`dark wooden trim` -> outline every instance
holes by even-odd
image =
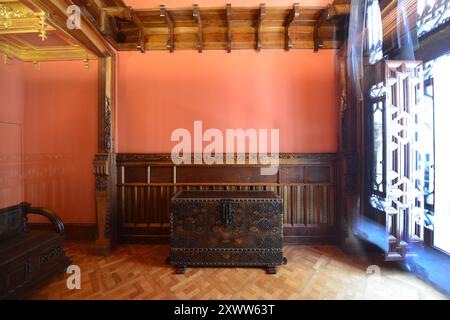
[[[65,232],[65,240],[74,241],[85,241],[94,242],[96,238],[97,225],[92,223],[68,223],[64,224]],[[54,225],[47,223],[28,223],[28,228],[31,230],[37,230],[54,231]]]
[[[168,153],[118,153],[116,159],[118,163],[129,162],[165,162],[172,163],[171,159],[171,155]],[[300,161],[304,163],[312,162],[317,163],[317,161],[336,161],[337,157],[336,153],[280,153],[279,156],[280,162],[289,160],[296,161]],[[191,158],[192,162],[197,155],[193,154]],[[245,159],[248,160],[249,158],[249,154],[245,154]],[[238,155],[234,154],[233,156],[235,160]]]
[[[98,121],[98,152],[103,153],[107,152],[105,146],[105,113],[106,91],[106,65],[107,63],[106,58],[99,58],[98,61]]]

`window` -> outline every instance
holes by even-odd
[[[450,0],[417,0],[417,34],[419,38],[425,35],[431,31],[435,29],[446,22],[450,21]]]
[[[424,184],[423,191],[424,189],[425,226],[433,230],[434,204],[434,189],[435,185],[434,180],[435,176],[434,165],[435,167],[434,158],[434,137],[435,133],[434,128],[434,89],[432,73],[434,63],[430,62],[425,64],[424,77],[424,90],[423,101],[422,124],[420,131],[422,133],[422,137],[424,173]]]
[[[433,129],[424,132],[434,132],[434,139],[429,139],[429,146],[423,146],[428,150],[429,158],[434,160],[429,162],[429,172],[425,171],[429,181],[425,185],[425,201],[428,217],[431,222],[431,227],[434,231],[434,246],[443,251],[450,253],[450,196],[448,189],[450,178],[450,168],[449,164],[450,154],[450,150],[448,146],[448,140],[450,136],[450,129],[448,125],[450,117],[450,92],[448,88],[448,84],[450,72],[450,54],[446,54],[428,63],[429,70],[425,82],[425,91],[428,101],[424,106],[432,114],[428,116],[428,123]],[[425,127],[424,130],[429,129]]]
[[[373,180],[372,187],[374,195],[384,196],[385,192],[384,156],[384,150],[385,130],[384,126],[385,120],[384,121],[385,113],[385,87],[383,82],[381,82],[371,87],[369,96],[372,115],[373,145],[373,167],[372,172]]]
[[[383,55],[382,49],[383,43],[382,21],[379,3],[378,0],[368,0],[367,5],[366,21],[367,31],[367,50],[369,54],[369,63],[373,64],[382,59]]]
[[[422,72],[423,64],[419,61],[395,60],[386,60],[366,69],[367,81],[375,81],[373,85],[368,84],[370,89],[366,105],[371,134],[367,135],[367,143],[372,149],[370,169],[368,173],[370,177],[371,193],[369,197],[370,206],[375,209],[376,219],[384,217],[387,236],[386,260],[402,260],[414,254],[414,244],[421,243],[424,236],[423,222],[424,218],[424,198],[423,191],[425,174],[423,161],[422,136],[420,132],[423,89]]]
[[[414,253],[415,244],[422,243],[426,227],[430,232],[432,243],[427,243],[442,251],[450,253],[450,194],[449,190],[450,172],[450,148],[447,143],[450,136],[450,92],[449,88],[450,66],[450,53],[424,63],[397,53],[398,60],[383,60],[381,49],[376,47],[382,42],[377,41],[380,24],[378,0],[368,0],[366,21],[367,25],[366,54],[369,57],[365,72],[365,84],[369,90],[366,94],[366,108],[368,127],[371,133],[366,136],[366,143],[371,153],[368,158],[368,172],[370,191],[367,200],[370,214],[376,215],[375,219],[385,219],[388,246],[386,253],[386,260],[401,260]],[[450,0],[417,0],[417,35],[422,37],[450,21]]]

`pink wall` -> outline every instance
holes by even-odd
[[[22,177],[22,169],[21,165],[22,153],[22,131],[24,102],[24,79],[23,62],[12,60],[10,65],[5,65],[3,62],[4,55],[0,54],[1,63],[0,64],[0,208],[17,204],[23,200]]]
[[[195,51],[180,51],[172,53],[160,51],[143,54],[136,52],[120,52],[118,62],[119,85],[118,98],[118,152],[169,152],[174,144],[170,139],[172,131],[177,128],[186,128],[192,130],[194,120],[203,120],[203,128],[217,128],[223,131],[227,128],[256,128],[280,128],[280,152],[335,152],[337,148],[338,113],[336,101],[335,52],[331,50],[325,50],[314,53],[310,50],[292,50],[288,53],[281,50],[263,50],[258,53],[252,50],[242,50],[229,53],[222,51],[205,51],[200,54]]]
[[[26,86],[24,124],[24,195],[26,200],[37,206],[42,206],[55,210],[63,219],[65,223],[95,223],[95,184],[92,172],[92,162],[97,149],[97,120],[98,100],[97,63],[92,61],[90,69],[84,69],[82,61],[58,62],[41,63],[41,70],[37,72],[32,64],[25,64],[25,82]]]

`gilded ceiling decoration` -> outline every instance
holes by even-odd
[[[38,62],[46,61],[65,60],[81,60],[85,61],[85,66],[88,66],[88,61],[96,57],[65,34],[50,24],[47,13],[37,8],[31,8],[18,0],[0,0],[0,50],[5,56],[4,63],[8,63],[12,57],[24,61],[35,63],[38,69]]]

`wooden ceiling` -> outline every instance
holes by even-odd
[[[350,0],[337,0],[325,7],[306,7],[296,4],[286,7],[274,7],[262,4],[256,7],[236,7],[229,5],[219,8],[193,6],[185,8],[166,8],[163,4],[158,8],[134,9],[126,5],[123,0],[0,0],[0,51],[5,54],[5,63],[10,57],[32,62],[59,60],[84,60],[87,66],[89,60],[112,55],[111,46],[117,50],[137,51],[166,50],[172,52],[176,50],[221,50],[252,49],[256,50],[267,49],[311,49],[315,51],[322,49],[338,48],[345,37],[350,9]],[[75,3],[81,10],[81,30],[67,28],[67,8]]]
[[[350,6],[350,0],[336,0],[326,7],[304,7],[298,4],[294,4],[289,7],[272,7],[262,4],[258,7],[234,7],[230,5],[219,8],[211,8],[194,6],[186,8],[166,8],[163,4],[159,8],[141,9],[136,9],[126,6],[122,0],[74,0],[86,17],[110,43],[117,50],[138,50],[142,52],[153,50],[167,50],[171,51],[186,49],[201,51],[215,49],[231,51],[237,49],[315,49],[313,50],[338,48],[345,36]]]

